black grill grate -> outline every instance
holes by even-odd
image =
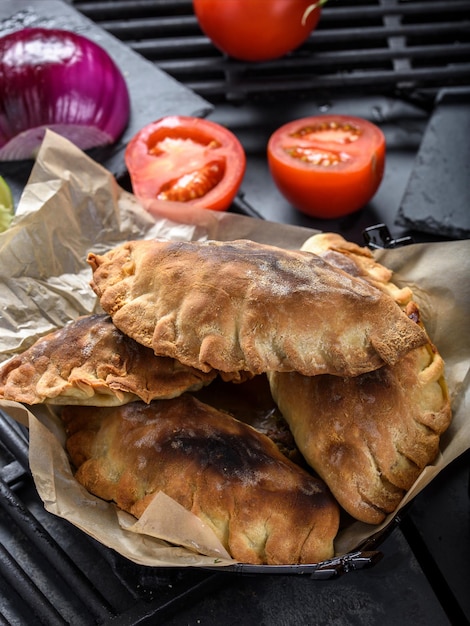
[[[468,0],[330,0],[323,10],[321,20],[316,30],[301,48],[279,60],[263,63],[240,63],[221,54],[202,33],[193,12],[191,0],[103,0],[89,3],[75,0],[73,4],[75,8],[178,80],[213,102],[251,98],[270,98],[285,94],[297,93],[303,97],[321,92],[362,92],[370,90],[421,99],[434,96],[443,87],[467,84],[470,76],[470,16]]]

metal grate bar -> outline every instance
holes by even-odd
[[[451,36],[454,42],[446,45],[453,50],[455,55],[459,54],[465,59],[465,50],[459,48],[465,41],[459,42],[459,35],[466,35],[468,41],[470,32],[470,19],[458,22],[443,22],[438,25],[432,24],[410,25],[395,25],[388,27],[353,28],[333,29],[326,31],[319,31],[304,44],[302,51],[307,51],[311,48],[313,53],[311,60],[314,64],[324,45],[331,45],[330,56],[343,53],[344,59],[344,52],[337,45],[347,43],[350,60],[354,61],[355,57],[369,53],[370,60],[374,60],[373,51],[363,46],[367,43],[381,41],[385,48],[390,37],[400,37],[404,40],[414,37],[417,41],[422,42],[424,36],[429,38],[429,45],[433,45],[441,39]],[[152,34],[152,38],[144,39],[142,31],[135,31],[131,23],[118,27],[107,26],[107,30],[117,37],[125,41],[133,49],[149,59],[157,59],[161,56],[168,56],[188,58],[195,52],[201,55],[211,55],[214,50],[212,45],[205,37],[194,35],[189,36],[155,37],[155,29],[148,29]],[[260,67],[281,66],[285,58],[306,63],[306,56],[299,54],[260,64],[243,64],[247,69],[256,65]],[[390,55],[399,54],[414,57],[415,51],[414,46],[407,41],[406,46],[398,50],[394,49],[390,50]],[[196,67],[200,59],[192,59],[193,63]],[[354,50],[354,44],[359,46]],[[421,51],[424,44],[421,43]]]
[[[24,570],[18,566],[16,562],[2,545],[0,545],[0,574],[29,606],[34,606],[34,610],[35,616],[40,623],[49,626],[63,626],[67,623],[60,615],[44,594],[33,582]]]
[[[445,21],[437,23],[407,24],[400,24],[394,23],[388,26],[385,24],[381,26],[370,26],[365,28],[360,26],[349,28],[334,28],[327,30],[318,30],[310,37],[309,41],[318,45],[324,43],[336,43],[344,41],[362,41],[372,39],[377,39],[396,36],[405,37],[418,37],[429,36],[434,40],[440,36],[450,34],[454,37],[459,33],[468,33],[470,29],[470,20],[462,20],[460,21]]]
[[[386,5],[373,6],[373,5],[358,6],[356,12],[354,4],[342,7],[340,6],[326,5],[322,12],[322,21],[327,22],[331,20],[343,19],[348,20],[353,19],[374,18],[378,18],[388,15],[415,16],[422,17],[424,13],[426,17],[454,13],[460,13],[463,15],[468,15],[468,0],[431,1],[425,0],[414,2],[392,0],[392,2]]]
[[[124,22],[121,19],[112,21],[101,21],[100,26],[117,37],[126,40],[133,38],[140,39],[145,36],[158,36],[159,33],[167,35],[173,32],[177,33],[186,32],[198,33],[197,22],[195,16],[167,16],[163,17],[154,17],[132,18]]]
[[[104,617],[112,613],[112,608],[91,582],[53,539],[44,527],[38,522],[34,516],[24,505],[20,498],[0,479],[0,505],[10,516],[18,529],[39,549],[43,556],[53,567],[74,592],[74,596],[81,599],[84,605],[97,616]]]
[[[27,431],[17,423],[7,416],[0,409],[0,430],[2,434],[1,441],[11,452],[13,456],[25,469],[29,467],[28,454],[28,440]]]
[[[94,2],[78,1],[73,3],[77,10],[88,16],[94,21],[98,21],[106,16],[111,17],[121,18],[124,11],[127,16],[138,15],[160,14],[171,13],[186,13],[191,10],[191,0],[106,0]]]
[[[348,88],[350,93],[357,91],[361,92],[386,90],[393,75],[396,90],[409,90],[411,85],[415,85],[418,78],[420,82],[420,88],[435,87],[437,81],[441,86],[445,85],[448,73],[445,68],[441,70],[437,68],[433,70],[433,76],[429,77],[428,69],[420,70],[400,71],[392,70],[388,72],[371,71],[363,72],[358,71],[351,75],[346,72],[333,75],[315,76],[302,78],[284,79],[281,86],[275,77],[264,81],[258,78],[255,84],[245,85],[235,80],[229,85],[224,81],[220,80],[190,81],[186,83],[189,88],[213,97],[217,96],[223,88],[228,100],[254,95],[286,94],[290,92],[306,92],[314,90],[332,90],[342,88]],[[465,82],[470,73],[470,63],[456,68],[453,74],[454,80],[459,79]]]
[[[464,33],[468,33],[470,26],[470,20],[458,20],[435,23],[411,24],[386,24],[375,26],[350,26],[341,28],[319,29],[309,37],[307,43],[317,46],[326,43],[330,43],[362,41],[369,39],[378,39],[393,36],[430,36],[434,39],[440,35]],[[210,41],[204,36],[197,36],[196,30],[190,32],[189,36],[181,33],[188,26],[196,25],[195,18],[188,17],[180,18],[172,18],[158,19],[146,18],[148,19],[110,22],[104,21],[100,23],[101,27],[120,39],[124,40],[133,47],[146,36],[152,36],[147,45],[155,45],[160,32],[166,36],[160,40],[162,45],[173,41],[183,45],[187,38],[200,43],[208,48],[212,48]],[[181,34],[173,39],[167,36],[170,29]]]
[[[361,50],[356,53],[355,58],[351,59],[350,53],[346,51],[328,52],[318,52],[314,59],[294,58],[286,57],[277,66],[284,71],[289,70],[300,72],[304,69],[312,69],[325,72],[331,67],[346,68],[350,65],[357,67],[369,64],[371,55],[377,63],[388,64],[391,69],[393,61],[409,58],[409,50],[401,49],[393,51],[387,48],[374,48],[367,50]],[[443,45],[417,46],[413,48],[413,56],[415,61],[419,60],[423,62],[427,60],[434,61],[438,58],[449,61],[464,54],[470,59],[470,43],[461,45],[458,49],[453,44]],[[217,69],[222,72],[226,67],[222,61],[218,62],[208,59],[204,62],[200,62],[196,67],[191,60],[182,59],[176,60],[160,61],[159,66],[166,71],[178,73],[181,75],[187,73],[194,77],[194,73],[199,69],[202,75],[205,71]],[[236,63],[232,67],[236,70]],[[255,72],[257,66],[253,66]]]

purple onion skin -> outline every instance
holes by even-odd
[[[0,161],[34,158],[47,127],[70,140],[83,150],[114,143],[126,128],[130,114],[130,100],[127,85],[120,70],[105,50],[84,36],[64,30],[40,28],[26,28],[0,38]]]

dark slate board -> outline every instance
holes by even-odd
[[[235,625],[289,626],[295,624],[299,626],[350,626],[377,625],[386,626],[407,625],[446,626],[450,624],[429,583],[399,530],[395,529],[393,533],[383,544],[384,559],[373,568],[352,572],[342,577],[316,584],[307,576],[241,576],[224,574],[232,577],[227,584],[207,595],[199,597],[197,604],[188,606],[183,605],[176,615],[165,619],[165,626],[177,626],[200,623],[206,626]]]
[[[470,89],[464,88],[458,90],[444,90],[437,100],[436,107],[430,119],[425,133],[397,215],[396,223],[409,228],[432,234],[460,239],[468,238],[470,234]]]
[[[212,111],[212,105],[188,88],[180,83],[81,14],[67,4],[59,0],[15,0],[15,2],[0,3],[0,37],[24,27],[38,26],[50,28],[60,28],[76,32],[100,44],[115,61],[125,77],[128,86],[131,102],[131,114],[128,126],[119,140],[111,146],[86,151],[90,156],[103,165],[118,178],[125,176],[124,152],[126,144],[133,135],[144,126],[161,117],[168,115],[189,115],[204,117]],[[0,173],[10,185],[16,205],[27,181],[33,165],[32,161],[0,162]]]
[[[470,544],[468,530],[470,510],[470,450],[467,450],[428,485],[426,489],[414,499],[409,515],[403,526],[406,538],[418,555],[422,556],[421,544],[429,552],[428,557],[419,559],[438,589],[442,600],[452,607],[453,624],[470,624]]]

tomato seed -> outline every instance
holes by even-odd
[[[288,155],[295,159],[299,159],[303,162],[313,165],[321,166],[325,167],[334,166],[342,162],[346,162],[349,158],[345,153],[337,153],[326,151],[320,151],[315,148],[309,148],[298,146],[294,146],[292,147],[285,147],[284,150]]]
[[[169,201],[186,202],[203,197],[217,185],[223,177],[225,170],[225,164],[221,162],[214,162],[206,164],[202,169],[187,173],[182,176],[167,183],[161,188],[157,196],[157,199]]]

